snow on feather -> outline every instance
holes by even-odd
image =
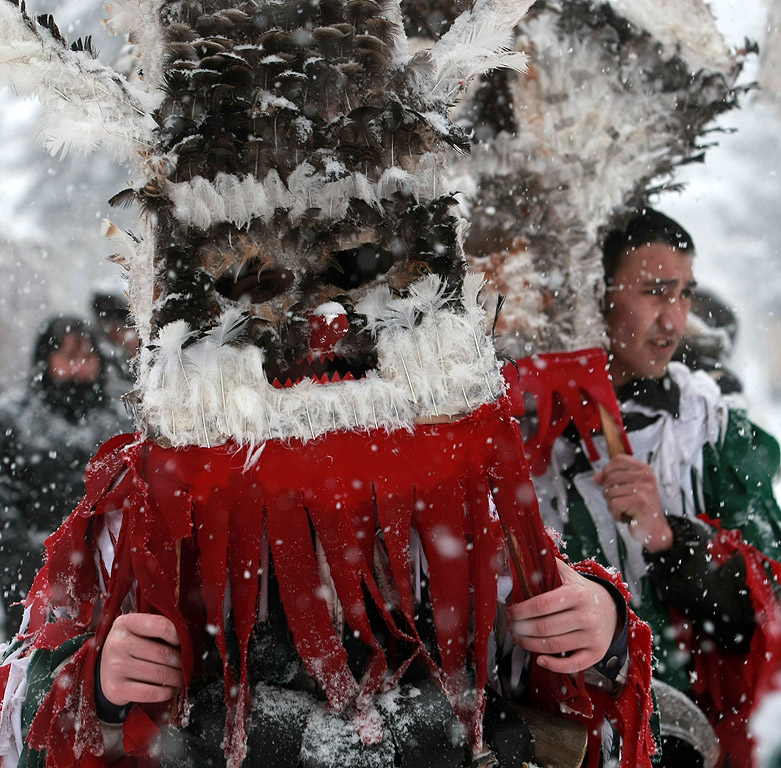
[[[46,29],[28,19],[18,7],[8,0],[1,0],[0,9],[0,80],[22,95],[36,97],[46,109],[39,133],[39,141],[52,153],[90,152],[99,146],[106,147],[116,159],[123,161],[133,158],[139,150],[150,146],[154,122],[150,115],[158,101],[128,83],[115,72],[91,57],[88,53],[69,50]]]

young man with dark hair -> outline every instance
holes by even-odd
[[[719,734],[723,754],[730,753],[731,766],[743,764],[733,754],[742,750],[747,761],[751,753],[742,732],[752,703],[752,676],[757,670],[748,664],[736,676],[736,685],[719,701],[712,684],[733,662],[739,667],[764,643],[756,603],[763,585],[753,586],[746,562],[781,556],[781,515],[772,491],[772,480],[779,466],[779,448],[773,439],[749,421],[744,412],[732,408],[708,375],[671,361],[686,325],[694,282],[692,238],[681,226],[662,214],[645,208],[607,236],[604,247],[606,294],[605,315],[610,342],[610,371],[634,455],[616,455],[591,465],[574,429],[558,441],[548,474],[539,485],[544,520],[564,534],[570,558],[592,558],[620,569],[632,592],[637,611],[654,628],[658,678],[694,696],[713,722],[730,723]],[[722,527],[738,534],[721,533]]]

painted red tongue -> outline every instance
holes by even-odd
[[[345,336],[349,328],[349,321],[347,315],[343,313],[318,314],[312,313],[309,315],[310,333],[310,351],[316,355],[332,351],[337,342]]]

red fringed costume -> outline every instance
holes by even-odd
[[[190,682],[201,648],[204,622],[213,629],[224,662],[228,713],[225,744],[230,766],[243,760],[249,699],[246,653],[262,599],[265,544],[270,548],[285,614],[299,654],[337,712],[352,706],[359,733],[369,741],[370,729],[361,732],[361,721],[374,693],[393,686],[413,658],[419,657],[442,688],[476,745],[480,744],[488,643],[497,608],[497,574],[506,557],[502,525],[526,546],[522,554],[526,580],[540,593],[560,583],[555,563],[556,546],[542,527],[517,425],[504,399],[454,423],[416,427],[411,431],[334,432],[314,442],[267,442],[254,466],[245,469],[247,450],[234,447],[166,449],[137,436],[120,436],[105,444],[88,468],[86,496],[75,512],[48,541],[48,560],[30,593],[29,649],[53,649],[74,638],[90,636],[59,670],[32,723],[27,740],[33,750],[47,750],[47,767],[101,765],[102,735],[94,704],[94,666],[100,648],[128,593],[134,593],[137,610],[162,613],[174,623],[181,638],[185,680]],[[572,716],[590,722],[591,766],[598,764],[602,717],[608,717],[625,736],[622,767],[649,765],[654,746],[650,731],[650,630],[629,611],[630,678],[618,699],[584,685],[581,676],[552,675],[535,666],[532,684],[539,706],[565,705]],[[322,594],[312,531],[320,540],[350,629],[370,648],[369,662],[359,679],[353,675]],[[427,653],[415,629],[409,546],[411,529],[417,531],[429,565],[429,577],[440,664]],[[148,748],[170,713],[135,704],[124,725],[125,765],[155,765]],[[389,670],[389,658],[369,627],[363,594],[370,595],[392,635],[405,641],[413,652]],[[403,620],[389,612],[374,576],[375,540],[380,530],[398,592]],[[121,509],[121,527],[113,542],[115,555],[110,573],[101,571],[96,553],[96,532]],[[226,660],[224,606],[228,587],[242,663],[240,680],[233,680]],[[592,562],[580,567],[620,585],[620,580]],[[172,722],[187,719],[187,684]]]
[[[778,689],[781,670],[781,604],[778,593],[781,582],[781,563],[772,560],[744,541],[739,531],[723,529],[719,522],[702,515],[700,519],[714,527],[718,533],[708,548],[715,563],[720,564],[739,552],[746,565],[746,583],[752,600],[757,623],[748,653],[744,655],[721,650],[713,642],[697,643],[695,637],[689,637],[694,669],[691,695],[703,711],[707,713],[721,744],[721,756],[718,765],[731,768],[752,768],[757,765],[755,744],[749,735],[750,718],[764,694]]]
[[[601,405],[620,428],[621,439],[627,452],[631,454],[631,448],[622,424],[621,412],[610,380],[607,374],[607,356],[603,348],[592,348],[573,352],[551,353],[521,359],[504,367],[503,371],[513,414],[521,417],[526,414],[525,400],[526,394],[534,398],[538,428],[524,445],[532,472],[538,476],[546,471],[555,442],[563,433],[570,423],[574,423],[588,450],[590,460],[595,461],[599,456],[591,435],[602,430]]]
[[[726,530],[720,521],[703,514],[698,517],[717,532],[707,548],[714,564],[721,564],[738,554],[746,564],[746,583],[753,604],[756,626],[748,652],[744,654],[720,649],[712,640],[694,633],[689,622],[673,605],[667,608],[675,626],[681,655],[693,658],[690,695],[706,715],[714,729],[721,749],[718,765],[733,768],[753,768],[756,764],[755,745],[749,734],[750,718],[764,693],[778,690],[781,675],[781,564],[765,555],[745,540],[739,530]],[[545,354],[520,360],[504,368],[511,411],[520,417],[526,413],[525,395],[533,395],[539,427],[525,445],[534,474],[543,474],[547,469],[554,443],[571,423],[575,425],[592,462],[600,458],[592,436],[603,430],[603,408],[617,425],[624,448],[630,455],[632,451],[622,420],[620,407],[607,372],[607,355],[600,348],[567,353]]]

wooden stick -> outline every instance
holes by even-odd
[[[607,410],[601,403],[597,403],[602,424],[602,430],[607,444],[608,454],[611,459],[618,455],[623,455],[627,453],[621,436],[621,432],[615,420]]]
[[[530,584],[527,578],[524,560],[523,550],[519,544],[513,532],[502,524],[506,542],[517,578],[517,582],[522,594],[524,600],[531,598],[533,595]]]
[[[599,412],[602,423],[602,430],[607,444],[608,454],[611,459],[618,455],[625,455],[627,452],[621,436],[620,430],[616,422],[610,414],[602,404],[598,403]],[[620,521],[629,524],[633,521],[633,515],[626,513],[622,513]]]

